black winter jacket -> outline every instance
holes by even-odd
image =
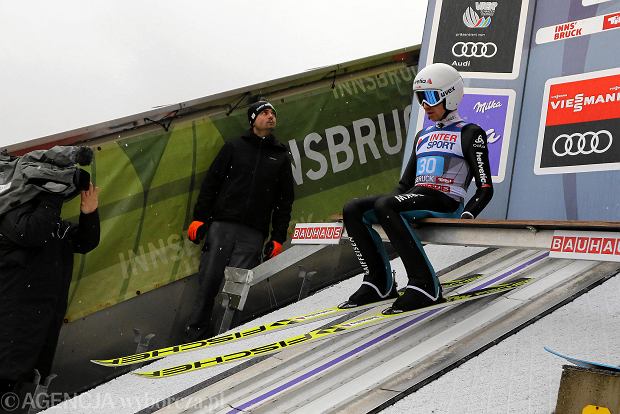
[[[34,199],[0,216],[0,379],[29,381],[36,367],[44,377],[49,374],[59,333],[67,307],[67,298],[72,275],[73,253],[85,253],[95,248],[99,242],[100,230],[98,213],[81,214],[78,225],[60,220],[60,213],[63,197],[41,193]]]
[[[206,222],[215,221],[226,221],[240,223],[261,231],[266,239],[269,235],[269,224],[272,226],[271,239],[283,243],[286,239],[294,195],[294,184],[290,160],[286,146],[277,141],[273,135],[261,138],[249,131],[239,138],[226,142],[212,163],[202,184],[200,192],[194,211],[194,220]]]

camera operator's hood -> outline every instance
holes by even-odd
[[[77,185],[80,177],[89,177],[87,172],[77,167],[76,164],[85,165],[92,163],[93,151],[88,147],[65,146],[56,146],[48,150],[37,150],[27,153],[20,157],[14,157],[7,155],[0,155],[0,215],[14,208],[31,200],[41,192],[46,192],[61,195],[67,200],[76,196],[80,190]]]

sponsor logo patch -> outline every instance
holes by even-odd
[[[620,68],[556,78],[548,80],[545,88],[534,170],[536,174],[551,174],[611,170],[620,170],[620,93]]]
[[[440,191],[446,193],[450,193],[451,191],[450,186],[436,184],[422,183],[420,184],[416,184],[416,185],[429,188]]]
[[[491,23],[491,17],[482,17],[472,8],[469,6],[463,14],[463,22],[466,27],[473,29],[480,29],[488,27]]]
[[[343,232],[343,223],[298,223],[295,227],[291,241],[292,244],[338,244]]]
[[[620,262],[620,233],[604,232],[555,231],[551,242],[550,251],[550,257],[579,259],[590,260],[613,261]]]
[[[620,12],[616,13],[610,14],[604,16],[603,29],[604,30],[614,29],[620,27]]]
[[[484,170],[483,152],[476,152],[476,161],[478,170],[480,177],[481,183],[484,184],[482,185],[487,184],[488,177]]]
[[[610,149],[613,143],[613,135],[607,129],[595,132],[589,131],[583,133],[561,134],[553,140],[552,148],[553,154],[559,157],[581,155],[587,155],[595,153],[600,154],[604,153]]]
[[[397,201],[401,202],[413,198],[420,197],[420,194],[416,194],[406,193],[404,194],[396,195],[395,197]]]
[[[456,57],[464,57],[491,58],[497,54],[498,48],[496,44],[492,42],[456,42],[452,47],[452,54]]]

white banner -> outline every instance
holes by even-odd
[[[343,233],[343,223],[297,223],[291,240],[291,244],[338,244]]]
[[[540,44],[568,39],[597,33],[613,29],[620,28],[620,12],[611,13],[611,14],[596,16],[590,18],[557,24],[557,25],[540,28],[536,34],[536,43]]]
[[[599,232],[577,231],[555,231],[550,248],[550,257],[576,259],[620,262],[620,233],[616,232]]]

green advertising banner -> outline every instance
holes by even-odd
[[[76,256],[67,320],[74,320],[195,273],[199,264],[200,248],[187,240],[186,232],[202,180],[210,164],[225,140],[238,137],[247,126],[246,106],[242,105],[228,116],[225,112],[198,115],[185,119],[176,119],[167,130],[161,128],[119,137],[94,145],[96,156],[90,172],[100,190],[101,242],[98,248],[84,256]],[[391,191],[398,181],[410,112],[411,88],[416,68],[403,65],[364,76],[352,76],[332,82],[319,82],[300,88],[272,93],[267,96],[277,109],[278,125],[274,135],[290,149],[296,192],[291,228],[298,222],[331,221],[340,214],[344,203],[354,197]],[[65,207],[65,217],[77,218],[80,201],[74,200]]]

